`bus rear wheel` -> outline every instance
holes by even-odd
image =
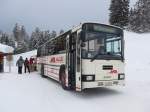
[[[66,84],[66,74],[63,72],[61,75],[61,82],[62,88],[66,90],[67,89]]]

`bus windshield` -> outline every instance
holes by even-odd
[[[84,47],[82,47],[82,58],[90,59],[95,60],[95,59],[99,59],[103,58],[103,59],[107,58],[112,59],[121,59],[122,57],[122,38],[121,34],[113,34],[101,32],[86,32],[85,34]]]

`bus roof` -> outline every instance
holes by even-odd
[[[124,30],[122,28],[114,25],[105,24],[101,23],[88,22],[84,22],[86,23],[82,23],[82,25],[87,24],[94,24],[101,25],[108,26],[120,29],[120,30]]]
[[[52,40],[60,37],[64,35],[66,35],[72,32],[74,32],[79,29],[85,24],[93,24],[100,25],[109,26],[115,28],[119,28],[117,29],[123,30],[123,29],[117,26],[105,24],[100,23],[88,22],[83,22],[85,23],[80,23],[80,24],[65,32],[53,38],[52,38],[43,44],[38,47],[38,48],[41,47]]]

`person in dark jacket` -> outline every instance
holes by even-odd
[[[29,62],[28,58],[26,58],[24,62],[25,72],[26,74],[26,70],[27,68],[29,73],[30,73]]]
[[[24,61],[21,55],[20,58],[17,60],[16,65],[17,67],[18,65],[18,74],[22,74],[22,67],[24,63]]]
[[[34,70],[33,63],[34,59],[31,57],[29,60],[30,67],[30,71],[33,72]]]

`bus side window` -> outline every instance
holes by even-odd
[[[61,37],[57,39],[57,51],[60,53],[66,49],[66,39],[65,41],[66,37],[66,36],[62,37]]]

